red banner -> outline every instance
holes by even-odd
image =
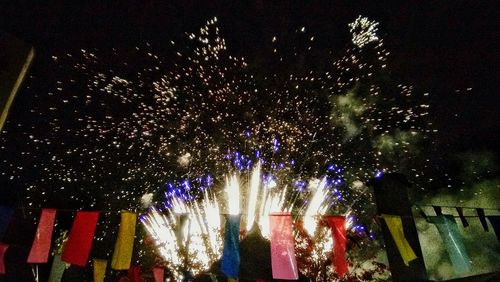
[[[273,279],[277,279],[298,280],[298,271],[295,254],[292,219],[291,213],[271,213],[269,216],[269,221],[271,233],[270,241],[271,249],[271,258]]]
[[[162,267],[154,267],[152,271],[153,271],[154,281],[157,282],[163,282],[164,280],[164,268]]]
[[[0,243],[0,274],[5,274],[6,272],[4,260],[5,254],[9,246],[9,245],[2,243]]]
[[[74,220],[72,228],[62,254],[62,261],[78,266],[85,267],[87,263],[90,252],[95,231],[99,213],[98,212],[78,211]]]
[[[28,263],[47,263],[51,245],[53,229],[56,213],[56,209],[42,209],[42,210],[35,237],[32,244],[32,247],[27,260]]]
[[[345,257],[346,253],[346,239],[345,218],[342,216],[325,216],[324,219],[328,224],[331,230],[334,243],[333,253],[332,258],[333,265],[337,274],[340,278],[344,276],[348,271],[348,264]]]
[[[128,277],[130,282],[142,282],[142,271],[140,267],[141,266],[134,265],[136,266],[131,266],[131,267],[128,271]]]

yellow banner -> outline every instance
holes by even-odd
[[[121,220],[119,229],[118,236],[115,246],[111,264],[112,269],[119,270],[129,270],[132,256],[137,215],[134,213],[126,211],[121,211]]]
[[[383,214],[381,216],[385,221],[396,245],[405,264],[405,265],[409,266],[409,262],[417,258],[417,257],[409,243],[405,237],[403,229],[402,221],[400,216]]]
[[[107,264],[107,260],[101,259],[93,259],[93,281],[96,282],[104,282],[105,275],[106,271]]]

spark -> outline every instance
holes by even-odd
[[[260,176],[261,166],[259,162],[256,167],[252,170],[251,181],[249,186],[248,196],[249,194],[246,226],[247,232],[251,229],[254,223],[255,219],[257,203],[259,192],[261,174]]]
[[[318,216],[323,215],[328,208],[328,204],[325,200],[327,197],[328,192],[327,188],[326,177],[318,182],[316,189],[310,202],[308,205],[306,210],[304,214],[304,227],[308,233],[312,236],[314,235],[317,227],[317,222]],[[314,183],[319,181],[315,181],[311,183]]]
[[[350,30],[353,35],[352,42],[357,46],[361,48],[367,44],[371,42],[379,40],[377,35],[378,27],[378,23],[374,21],[371,21],[366,17],[359,16],[353,23],[349,24]]]
[[[239,215],[240,213],[240,187],[239,182],[236,176],[234,175],[230,177],[230,178],[226,180],[226,186],[225,190],[227,199],[228,207],[228,214],[233,215]]]

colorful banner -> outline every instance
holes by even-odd
[[[53,229],[54,224],[56,215],[56,209],[42,209],[40,218],[35,236],[32,245],[27,261],[29,263],[47,263],[49,255],[51,245]]]
[[[225,232],[224,239],[223,254],[221,260],[221,269],[224,274],[229,277],[233,278],[237,278],[239,273],[240,259],[239,239],[240,221],[240,215],[226,215]]]
[[[153,273],[154,281],[157,282],[164,282],[164,268],[162,267],[154,267],[152,271]]]
[[[487,217],[491,224],[493,228],[498,240],[500,241],[500,216],[489,216]]]
[[[281,213],[272,213],[269,215],[270,233],[271,260],[272,268],[272,274],[274,279],[297,280],[298,278],[298,271],[295,253],[292,218],[291,213],[287,212],[283,212]]]
[[[482,226],[485,231],[489,231],[484,210],[485,209],[480,208],[476,208],[477,213]]]
[[[66,243],[61,257],[62,261],[78,266],[85,267],[87,263],[91,248],[95,231],[99,213],[98,212],[78,211],[75,218],[73,225]]]
[[[6,273],[5,262],[5,254],[9,246],[9,245],[2,243],[0,243],[0,274],[4,274]]]
[[[405,265],[409,266],[409,262],[418,258],[406,238],[404,232],[401,217],[396,215],[391,215],[383,214],[380,216],[384,219],[389,230],[397,247],[402,258],[405,264]]]
[[[463,213],[463,208],[461,207],[457,207],[456,209],[459,215],[459,217],[462,223],[464,228],[469,226],[469,224],[465,217]]]
[[[447,252],[449,256],[453,266],[456,272],[460,274],[465,273],[470,271],[471,265],[470,260],[463,243],[462,238],[458,230],[457,223],[452,215],[440,215],[442,216],[431,217],[430,220],[431,223],[435,224],[442,239]]]
[[[107,260],[101,259],[95,259],[94,257],[93,262],[93,282],[104,282],[105,275],[107,266]]]
[[[14,213],[14,209],[4,206],[0,206],[0,240],[2,240],[4,236],[10,222],[12,214]]]
[[[443,215],[442,214],[442,207],[438,206],[432,206],[437,216]]]
[[[111,264],[111,268],[117,270],[125,270],[129,269],[132,257],[137,215],[134,213],[126,211],[121,211],[121,220],[117,240],[116,242]]]
[[[66,268],[66,264],[61,260],[61,256],[59,255],[55,255],[53,261],[48,280],[48,282],[60,282]]]
[[[142,277],[142,271],[140,267],[141,266],[133,265],[135,266],[131,266],[131,267],[128,271],[128,277],[130,282],[143,282]]]
[[[346,259],[346,240],[345,217],[343,216],[324,216],[324,219],[327,223],[331,230],[332,235],[334,244],[333,248],[332,261],[335,271],[341,279],[348,271],[348,263]]]

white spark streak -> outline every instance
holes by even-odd
[[[325,202],[325,199],[328,193],[326,182],[326,178],[323,178],[317,186],[316,190],[313,196],[308,205],[303,219],[304,221],[304,227],[309,235],[313,236],[315,232],[317,225],[317,217],[323,214],[327,210],[328,206]]]
[[[248,232],[252,227],[255,220],[255,216],[260,185],[261,171],[260,163],[258,163],[256,167],[253,169],[251,177],[251,183],[250,181],[248,196],[249,198],[247,214],[246,229]]]
[[[227,198],[228,212],[228,214],[232,215],[236,215],[240,214],[240,187],[239,182],[236,176],[237,175],[232,175],[229,180],[226,180],[226,186],[225,190]]]

